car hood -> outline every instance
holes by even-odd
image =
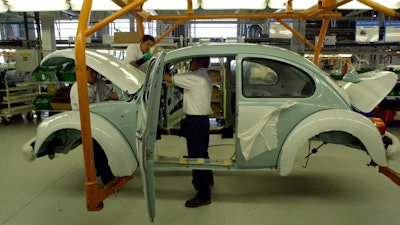
[[[93,50],[86,50],[86,65],[94,69],[105,77],[122,90],[127,92],[130,94],[136,93],[140,89],[144,82],[145,78],[145,74],[141,71],[134,67],[128,63],[118,59],[110,55]],[[46,67],[59,66],[65,63],[71,62],[75,61],[75,53],[74,49],[65,49],[53,52],[47,55],[41,62],[41,67]]]
[[[359,74],[352,72],[345,75],[343,79],[344,81],[340,86],[347,92],[350,98],[350,104],[355,108],[365,113],[371,112],[388,94],[393,88],[396,84],[398,77],[395,73],[388,71],[384,71],[377,70]]]

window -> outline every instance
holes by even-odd
[[[247,58],[242,61],[242,92],[245,97],[254,98],[285,98],[289,97],[294,98],[303,98],[311,96],[315,91],[315,84],[311,77],[301,70],[289,64],[267,59],[253,58]]]
[[[55,21],[55,36],[57,40],[69,40],[70,37],[75,37],[77,31],[79,20],[75,19],[76,20],[59,20]],[[113,37],[115,32],[128,32],[132,30],[132,25],[130,19],[117,19],[108,25],[108,30],[106,30],[104,34],[106,34]],[[152,21],[144,23],[145,33],[151,35],[156,36],[156,29],[157,21]],[[88,24],[91,26],[99,21],[93,21]],[[95,37],[103,35],[100,31],[99,34],[95,33]]]
[[[198,21],[192,24],[191,27],[191,37],[196,38],[200,38],[221,37],[236,37],[237,35],[237,19],[226,19],[224,20],[221,19],[217,20],[206,20]]]

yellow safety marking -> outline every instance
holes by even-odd
[[[233,164],[232,160],[230,159],[225,159],[224,162],[224,166],[232,166]]]
[[[179,160],[179,164],[187,164],[187,158],[180,158]]]
[[[198,164],[205,164],[205,159],[203,158],[198,158],[197,161]]]

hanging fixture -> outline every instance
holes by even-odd
[[[122,9],[112,1],[110,0],[93,0],[92,3],[92,11],[116,11],[120,9]],[[77,11],[81,11],[83,0],[69,0],[71,7],[72,10]]]
[[[147,0],[143,5],[143,9],[148,10],[186,10],[188,7],[188,1],[186,0]],[[192,9],[194,10],[198,9],[200,5],[198,1],[199,0],[192,0]]]
[[[357,1],[352,1],[348,3],[339,7],[338,8],[338,9],[347,10],[362,9],[367,10],[371,10],[373,9],[366,5]],[[398,0],[385,0],[384,2],[384,6],[391,9],[399,9],[400,7],[400,1]],[[371,1],[379,4],[383,4],[382,1],[375,0],[371,0]]]
[[[4,13],[8,11],[9,9],[8,5],[5,4],[4,1],[0,1],[0,13]]]
[[[70,6],[67,0],[5,0],[5,2],[8,6],[10,11],[17,12],[29,12],[48,11],[60,11],[69,9]]]
[[[292,3],[292,8],[295,10],[300,10],[307,9],[317,4],[318,2],[317,0],[309,1],[297,0],[293,0]],[[354,0],[339,7],[337,8],[339,9],[349,9],[347,10],[362,9],[371,10],[371,8],[357,1]],[[269,0],[268,5],[269,8],[276,9],[286,9],[286,5],[288,0]],[[384,6],[385,6],[392,9],[399,9],[400,7],[400,0],[387,0],[383,1],[385,2]],[[376,0],[370,0],[373,2],[377,3],[382,4],[382,1]]]
[[[201,7],[206,10],[213,10],[234,9],[251,9],[262,10],[266,8],[267,6],[267,1],[265,0],[238,0],[234,1],[230,0],[202,0],[201,3]]]

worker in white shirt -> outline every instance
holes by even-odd
[[[181,125],[182,132],[186,139],[188,154],[188,158],[200,158],[207,159],[209,158],[208,151],[210,128],[210,123],[208,115],[212,113],[211,104],[211,98],[213,86],[210,78],[207,72],[207,68],[210,62],[210,57],[198,57],[192,59],[190,63],[190,72],[172,76],[167,70],[164,76],[164,80],[169,83],[184,89],[183,100],[183,110],[186,115],[185,119]],[[191,208],[207,205],[211,203],[211,194],[209,185],[213,185],[213,175],[211,170],[195,170],[192,171],[192,182],[197,193],[195,197],[186,201],[185,206]]]
[[[126,54],[125,61],[138,68],[139,67],[145,62],[152,57],[150,50],[154,45],[155,41],[154,37],[150,35],[144,35],[142,38],[140,43],[130,44],[128,46],[126,50]]]
[[[98,77],[100,76],[98,72],[89,67],[87,67],[88,92],[89,104],[105,101],[106,99],[113,100],[118,100],[118,94],[112,90],[112,88],[108,87],[105,81]],[[111,181],[115,178],[108,164],[108,160],[106,155],[101,147],[96,140],[93,140],[93,149],[95,165],[96,173],[101,179],[104,185],[108,184]],[[71,104],[72,110],[79,110],[79,100],[77,82],[75,82],[71,88],[70,93]]]

